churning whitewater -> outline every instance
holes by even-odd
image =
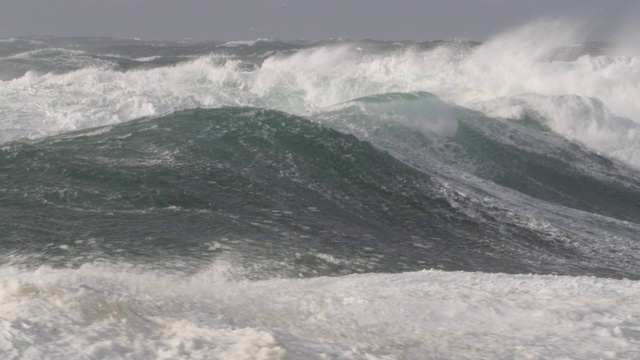
[[[338,39],[319,42],[297,41],[173,42],[79,38],[30,37],[0,39],[0,352],[7,359],[311,359],[640,358],[640,97],[640,56],[619,44],[585,42],[562,22],[523,27],[482,43],[466,41],[391,42]]]

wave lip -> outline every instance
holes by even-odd
[[[640,170],[640,124],[632,120],[615,115],[598,99],[575,96],[557,96],[523,95],[515,97],[498,99],[482,103],[475,106],[491,116],[509,119],[532,119],[541,123],[559,134],[588,147],[611,158],[619,160]]]
[[[361,116],[366,117],[368,122],[373,124],[378,121],[396,122],[402,126],[415,130],[429,136],[450,137],[456,134],[458,126],[457,120],[451,106],[445,103],[434,95],[426,92],[412,92],[410,93],[389,93],[373,95],[352,100],[332,107],[322,112],[320,117],[334,116],[341,116],[344,121],[352,121],[352,117]]]

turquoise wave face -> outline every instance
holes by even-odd
[[[638,192],[632,171],[550,135],[541,125],[506,123],[460,108],[452,108],[428,93],[420,93],[369,99],[355,103],[377,103],[376,109],[350,106],[315,115],[314,121],[277,111],[251,108],[197,109],[33,141],[13,142],[0,147],[0,208],[4,261],[42,264],[78,265],[88,262],[121,260],[195,269],[216,259],[229,259],[247,269],[249,277],[337,275],[358,272],[395,272],[431,268],[493,272],[582,274],[637,278],[636,251],[616,252],[633,247],[638,228],[633,214],[623,211],[637,206]],[[426,102],[408,107],[441,115],[440,120],[421,126],[407,109],[406,101]],[[365,115],[370,118],[368,132],[351,135],[336,131],[355,124]],[[571,163],[580,158],[580,167]]]
[[[436,176],[445,175],[478,187],[478,178],[547,202],[622,220],[640,223],[640,184],[638,171],[594,152],[575,142],[558,135],[549,129],[546,118],[539,116],[527,116],[520,120],[493,118],[476,111],[445,103],[434,95],[425,92],[380,94],[354,100],[314,116],[316,120],[326,125],[365,139],[424,172]],[[475,176],[468,181],[468,175]]]

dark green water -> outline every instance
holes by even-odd
[[[197,269],[217,258],[232,259],[251,270],[251,277],[336,275],[358,272],[401,272],[427,268],[492,272],[577,274],[637,277],[635,265],[629,266],[632,256],[610,257],[619,244],[584,244],[566,228],[583,226],[590,218],[543,226],[511,212],[503,202],[493,202],[487,189],[451,177],[445,170],[412,167],[369,143],[302,118],[277,111],[247,108],[189,109],[163,117],[137,120],[125,124],[50,137],[43,140],[6,143],[0,151],[0,201],[2,244],[5,261],[24,258],[27,263],[73,266],[96,261],[124,261],[162,267],[169,261],[173,266]],[[554,157],[508,146],[483,133],[492,123],[486,119],[477,119],[478,114],[458,110],[459,124],[458,133],[443,144],[424,135],[410,134],[426,148],[452,149],[453,158],[470,159],[479,168],[474,181],[486,179],[533,197],[509,200],[514,209],[538,201],[635,222],[638,203],[638,189],[578,172],[565,158],[583,156],[613,172],[616,165],[567,145]],[[608,235],[619,236],[635,232],[635,223],[611,222]],[[479,201],[462,193],[462,188],[486,196]],[[513,126],[512,132],[531,130],[524,126]],[[619,181],[632,181],[621,175]]]

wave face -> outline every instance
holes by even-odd
[[[335,40],[323,41],[150,42],[91,38],[13,38],[0,41],[0,314],[0,353],[10,358],[41,358],[54,353],[66,358],[107,358],[422,359],[427,352],[435,358],[529,357],[533,358],[638,357],[640,232],[640,60],[608,44],[582,43],[559,23],[526,27],[483,43],[441,41],[424,43]],[[564,37],[547,40],[549,27]]]

